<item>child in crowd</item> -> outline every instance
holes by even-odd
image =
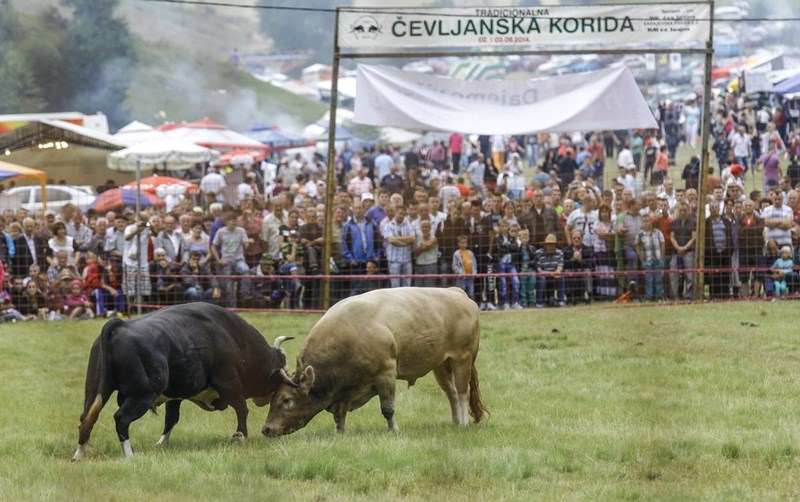
[[[36,282],[29,278],[25,278],[25,292],[20,301],[16,306],[18,311],[24,316],[26,320],[47,319],[48,310],[45,297],[39,289]]]
[[[298,263],[302,264],[305,253],[305,246],[300,242],[298,231],[293,229],[288,231],[287,242],[281,247],[281,262],[279,268],[280,274],[285,275],[289,274],[292,278],[290,291],[292,292],[293,307],[298,308],[301,301],[303,291],[303,287],[299,277],[298,267]]]
[[[533,273],[535,270],[535,259],[536,249],[530,242],[530,232],[526,229],[521,229],[518,234],[520,241],[520,251],[519,256],[521,277],[520,278],[520,303],[522,307],[535,307],[535,277]]]
[[[92,304],[83,292],[81,283],[78,279],[71,281],[69,292],[66,297],[65,302],[65,310],[70,319],[85,318],[94,318],[94,313],[92,309]]]
[[[121,290],[121,285],[115,273],[113,266],[104,254],[96,254],[90,251],[86,253],[86,260],[87,266],[83,272],[83,277],[85,288],[91,295],[96,305],[95,314],[110,317],[116,314],[124,312],[124,296]],[[107,302],[111,304],[111,309],[106,309]]]
[[[774,290],[776,298],[788,294],[787,278],[791,276],[793,267],[792,252],[791,248],[788,246],[783,246],[780,250],[780,257],[774,261],[771,268],[772,272],[772,278],[774,282]]]
[[[519,250],[519,245],[516,235],[512,235],[509,224],[505,219],[498,222],[498,233],[495,239],[495,248],[494,253],[496,256],[498,264],[498,272],[501,274],[511,274],[509,275],[501,275],[499,289],[500,299],[503,304],[503,310],[509,310],[509,301],[513,304],[513,308],[520,309],[519,298],[520,285],[515,264],[517,255]],[[511,284],[511,295],[508,294],[508,284],[510,278]]]
[[[474,300],[474,276],[476,275],[477,263],[474,253],[468,248],[469,242],[467,235],[463,235],[458,238],[458,244],[459,248],[454,252],[452,260],[452,268],[454,273],[460,276],[456,278],[456,286],[465,291],[470,298]]]

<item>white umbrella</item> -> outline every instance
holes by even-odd
[[[168,170],[182,170],[191,168],[194,164],[213,161],[219,158],[218,152],[187,141],[172,139],[161,139],[137,144],[125,149],[110,153],[106,163],[110,169],[125,171],[134,171],[142,167],[156,167]]]

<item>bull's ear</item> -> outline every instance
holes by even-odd
[[[315,374],[314,370],[312,366],[308,366],[302,372],[298,387],[300,391],[304,394],[308,395],[314,383],[315,379]]]

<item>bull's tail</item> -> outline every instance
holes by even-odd
[[[104,325],[100,335],[93,345],[90,354],[87,370],[84,407],[80,420],[79,433],[79,450],[82,451],[82,446],[88,442],[92,429],[98,418],[100,412],[114,390],[109,364],[110,352],[108,343],[113,333],[124,321],[114,318]]]
[[[475,423],[480,422],[484,417],[485,414],[488,419],[489,414],[488,410],[481,399],[478,374],[474,361],[473,362],[469,384],[469,413],[474,419]]]

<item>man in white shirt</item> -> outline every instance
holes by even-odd
[[[200,191],[204,194],[207,204],[218,202],[225,203],[226,199],[224,191],[226,187],[226,182],[224,177],[218,173],[216,168],[209,167],[206,175],[201,179],[200,186]]]
[[[752,145],[750,137],[746,132],[745,126],[741,125],[729,135],[729,140],[735,159],[735,163],[740,165],[747,169],[749,166],[749,162],[752,152]]]
[[[149,274],[148,251],[150,240],[150,227],[145,214],[139,216],[139,221],[127,226],[124,231],[124,247],[122,257],[124,268],[123,293],[129,298],[129,303],[134,303],[137,299],[137,291],[142,296],[149,296],[151,292],[151,283]]]
[[[783,196],[779,187],[772,187],[768,195],[774,204],[763,209],[762,213],[765,229],[765,243],[773,239],[777,244],[779,248],[783,246],[788,246],[793,249],[791,234],[792,228],[794,227],[792,210],[783,204]]]

